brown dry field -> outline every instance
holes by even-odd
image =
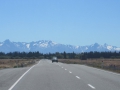
[[[32,65],[36,63],[37,63],[38,60],[34,59],[0,59],[0,69],[7,68],[12,68],[23,67],[27,67]]]
[[[109,70],[111,71],[120,73],[120,59],[90,59],[86,60],[74,59],[59,59],[59,62],[70,64],[82,64],[90,66],[99,68]]]

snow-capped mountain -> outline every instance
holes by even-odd
[[[65,52],[63,51],[69,52],[73,52],[73,51],[77,53],[83,52],[98,51],[120,51],[120,48],[119,48],[115,46],[107,45],[108,44],[101,45],[97,43],[91,45],[83,46],[77,46],[69,45],[61,44],[48,40],[41,40],[34,42],[28,42],[30,43],[24,42],[12,42],[9,40],[5,40],[4,42],[0,42],[0,52],[6,52],[4,53],[17,51],[21,52],[26,51],[24,52],[34,51],[38,51],[42,53],[47,53],[52,52],[50,53],[59,52]]]

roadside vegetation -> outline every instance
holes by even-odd
[[[99,59],[89,59],[85,60],[73,59],[59,59],[59,62],[70,64],[78,64],[85,65],[98,68],[107,70],[115,72],[120,73],[120,59],[103,59],[97,58]]]
[[[50,59],[54,56],[55,56],[59,59],[59,63],[60,62],[71,64],[82,64],[90,66],[104,69],[109,70],[116,72],[120,72],[120,52],[91,52],[77,53],[71,52],[73,53],[66,53],[65,51],[61,53],[58,52],[54,53],[48,53],[44,54],[39,52],[10,52],[8,53],[0,52],[0,68],[8,68],[15,67],[13,68],[19,67],[23,67],[35,64],[37,60],[44,59],[44,58],[46,59]]]
[[[39,61],[36,59],[0,59],[0,69],[11,68],[17,68],[24,67],[28,67],[32,65],[37,63]]]
[[[120,52],[91,52],[77,53],[71,52],[73,53],[65,53],[67,52],[59,53],[60,52],[52,53],[48,53],[44,54],[39,52],[10,52],[8,53],[0,52],[0,59],[44,59],[42,58],[50,59],[54,56],[55,56],[60,59],[79,59],[83,60],[92,59],[98,58],[103,59],[109,59],[107,58],[114,59],[120,59]]]

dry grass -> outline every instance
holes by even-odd
[[[60,59],[59,62],[70,64],[82,64],[90,66],[104,69],[116,72],[119,72],[120,74],[120,59],[90,59],[86,60],[74,59]]]
[[[11,68],[24,67],[30,66],[36,63],[38,60],[32,59],[0,59],[0,69],[5,68]]]

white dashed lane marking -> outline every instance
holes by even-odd
[[[77,75],[76,78],[80,79],[79,75],[78,77]]]
[[[93,89],[95,89],[95,87],[90,84],[87,85]]]
[[[93,89],[95,89],[95,87],[90,84],[88,84],[89,87]],[[76,76],[77,79],[82,79],[78,76]],[[73,72],[69,71],[70,74]],[[63,68],[65,67],[60,67]],[[66,68],[65,70],[67,70]],[[60,66],[60,65],[59,64],[59,66]]]
[[[88,84],[89,87],[93,89],[95,89],[95,87],[90,84]],[[78,76],[76,76],[77,79],[82,79]],[[73,72],[69,71],[70,74]],[[60,67],[63,68],[65,67]],[[67,70],[66,68],[65,70]],[[59,66],[60,66],[60,65],[59,64]]]

